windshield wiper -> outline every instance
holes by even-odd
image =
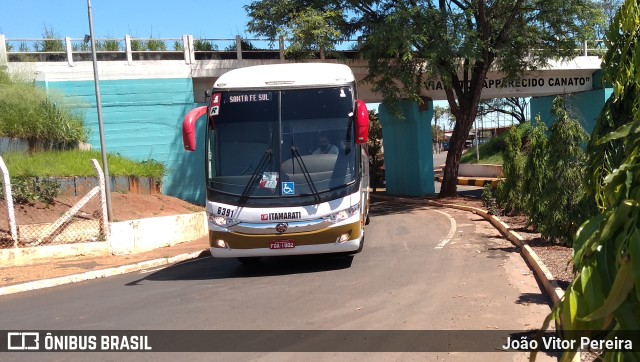
[[[298,162],[302,171],[306,181],[309,185],[311,190],[313,193],[314,198],[318,203],[320,200],[320,196],[314,184],[310,174],[307,169],[303,159],[299,152],[298,148],[296,146],[292,146],[291,149],[292,155]]]
[[[239,204],[242,205],[246,202],[251,192],[258,180],[259,175],[263,172],[264,169],[270,160],[273,152],[270,148],[265,151],[251,177],[245,187],[243,191],[239,200]]]

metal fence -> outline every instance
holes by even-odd
[[[46,178],[21,178],[12,180],[0,156],[0,169],[2,176],[3,193],[0,202],[0,248],[30,247],[35,246],[101,241],[106,240],[108,231],[106,215],[106,203],[104,183],[104,177],[97,161],[92,159],[93,166],[96,171],[95,186],[80,190],[72,195],[58,196],[47,201],[46,194],[60,187],[56,182]]]

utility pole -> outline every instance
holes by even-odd
[[[477,117],[475,121],[474,120],[475,126],[475,131],[476,151],[476,155],[477,163],[479,163],[480,158],[479,149],[479,145],[478,130],[478,126]],[[480,116],[482,120],[482,110],[483,110],[482,106],[478,106],[478,113],[480,113]]]
[[[476,155],[477,163],[479,163],[480,156],[479,154],[479,150],[478,133],[478,126],[477,121],[476,119],[475,126],[475,132],[476,150]]]
[[[109,175],[107,157],[102,113],[100,89],[99,84],[98,66],[97,62],[96,45],[93,28],[91,0],[87,0],[90,35],[92,54],[94,77],[97,111],[102,161],[105,180],[105,191],[106,197],[107,217],[108,221],[112,221],[111,195],[110,188],[110,179]]]

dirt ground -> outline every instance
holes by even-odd
[[[204,207],[192,204],[187,202],[167,195],[157,194],[111,193],[112,221],[121,221],[152,217],[192,213],[204,211]],[[19,224],[45,223],[52,222],[66,212],[78,201],[78,197],[58,197],[53,204],[47,205],[43,203],[21,204],[15,204],[16,218]],[[100,216],[100,203],[98,197],[94,197],[85,207],[81,208],[78,217],[89,219],[95,219]]]
[[[200,206],[172,197],[160,194],[144,194],[115,192],[111,194],[112,222],[191,213],[204,211],[204,207]],[[70,212],[72,208],[82,203],[83,196],[63,196],[55,198],[53,203],[34,202],[27,204],[14,204],[15,216],[20,245],[28,246],[35,241],[40,243],[39,239],[44,229],[58,220],[65,220],[65,214]],[[92,230],[97,230],[102,213],[100,195],[95,195],[88,200],[68,222],[64,228],[68,230],[63,243],[78,242],[93,237]],[[14,243],[11,238],[6,205],[0,205],[0,248],[12,247]],[[63,241],[49,241],[54,244]],[[0,203],[6,203],[3,198]]]

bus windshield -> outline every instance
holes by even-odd
[[[209,131],[208,186],[211,191],[243,203],[267,202],[276,200],[281,204],[301,204],[331,199],[346,193],[348,186],[356,184],[358,157],[354,141],[353,120],[353,94],[350,86],[314,89],[226,92],[221,93],[221,105]]]

